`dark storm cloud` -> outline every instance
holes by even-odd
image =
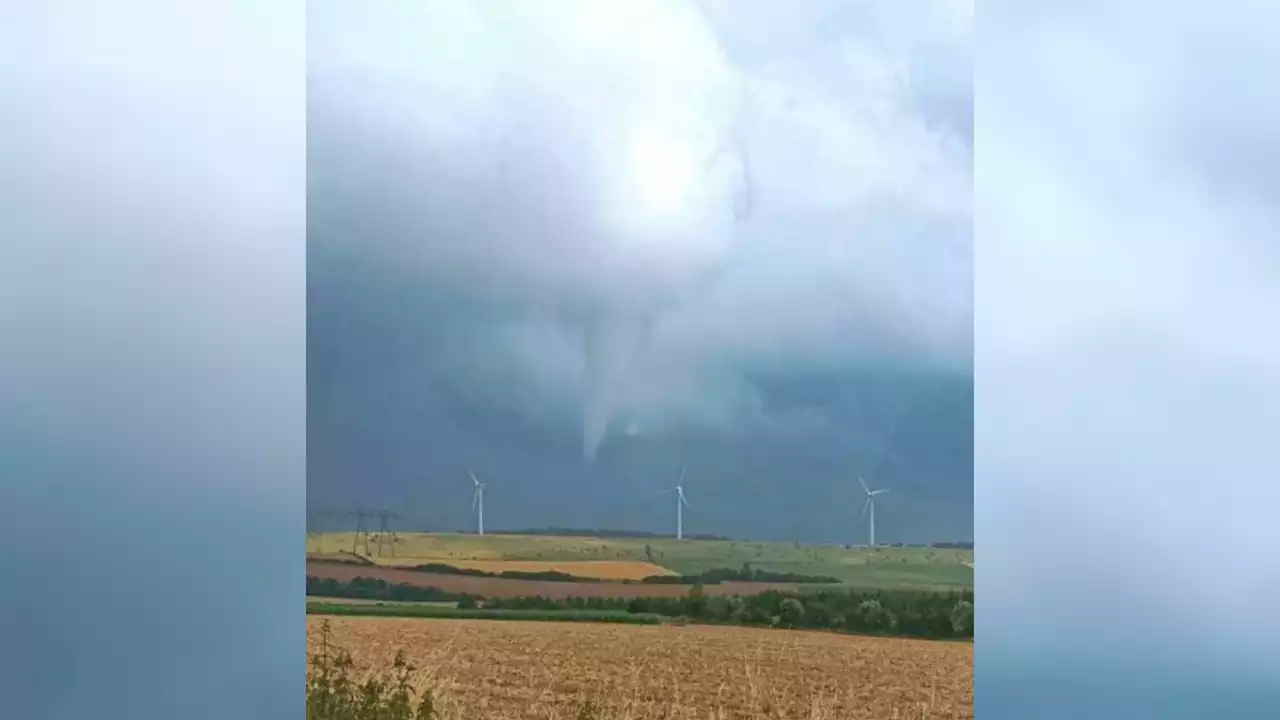
[[[558,477],[622,478],[653,465],[644,493],[656,487],[658,468],[692,456],[730,492],[732,443],[762,437],[777,473],[790,456],[824,458],[823,483],[850,482],[860,441],[909,413],[934,376],[966,384],[970,369],[972,243],[968,144],[957,116],[972,93],[967,71],[928,59],[944,52],[967,61],[969,20],[947,8],[902,14],[881,3],[872,34],[820,5],[788,11],[796,44],[763,39],[774,23],[764,15],[729,18],[691,4],[655,2],[611,5],[512,3],[501,16],[463,3],[384,3],[373,9],[326,2],[313,6],[309,124],[310,339],[312,442],[331,461],[313,462],[312,484],[335,503],[365,494],[400,503],[406,483],[452,483],[464,462],[486,462],[532,497]],[[875,412],[839,406],[867,401],[847,392],[794,411],[779,411],[776,399],[812,372],[894,389]],[[646,156],[674,156],[657,170],[659,187],[679,183],[681,156],[718,159],[675,211],[645,186]],[[609,422],[595,471],[573,466],[565,451],[591,439],[592,414]],[[587,339],[605,343],[594,391],[582,377]],[[968,488],[967,465],[924,472],[936,486]],[[879,368],[898,365],[921,383],[890,382]],[[736,222],[733,209],[750,190],[756,202],[746,220]],[[967,533],[967,498],[949,527]],[[969,427],[967,410],[935,421]],[[552,524],[531,511],[510,523]],[[453,504],[469,499],[463,484]],[[494,494],[494,520],[504,512]]]

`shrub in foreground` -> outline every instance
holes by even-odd
[[[371,678],[359,684],[351,679],[353,662],[349,653],[332,645],[330,624],[325,620],[320,629],[320,647],[309,658],[310,669],[307,675],[306,720],[436,720],[435,698],[431,687],[415,694],[410,681],[416,668],[407,662],[402,652],[397,652],[389,678]]]

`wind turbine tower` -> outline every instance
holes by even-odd
[[[467,472],[474,483],[474,489],[472,509],[477,511],[477,525],[478,535],[484,536],[484,508],[483,501],[485,484],[477,479],[473,472]]]
[[[675,487],[676,495],[677,519],[677,525],[676,540],[683,540],[683,508],[689,506],[685,497],[683,490],[683,481],[687,468],[682,467],[679,478]]]
[[[863,516],[867,516],[870,511],[869,522],[869,547],[876,547],[875,534],[875,509],[874,496],[888,491],[887,487],[875,490],[869,489],[862,477],[859,475],[859,481],[867,495],[867,500],[864,505]]]

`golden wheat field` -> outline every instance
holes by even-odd
[[[712,626],[636,626],[604,624],[354,617],[329,617],[332,642],[353,654],[358,674],[388,668],[399,648],[418,669],[419,683],[435,687],[445,717],[501,720],[574,718],[585,700],[594,702],[601,718],[696,720],[791,718],[810,720],[973,719],[973,644],[857,637],[829,633]],[[307,617],[309,646],[317,643],[322,616]]]

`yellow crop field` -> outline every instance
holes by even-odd
[[[421,684],[434,686],[444,718],[490,718],[496,720],[574,718],[586,700],[597,706],[601,720],[665,718],[672,720],[796,718],[808,720],[973,719],[973,644],[859,637],[827,633],[716,626],[637,626],[605,624],[355,617],[330,617],[332,642],[353,654],[357,674],[387,669],[399,648],[419,670]],[[308,616],[308,643],[314,649],[323,617]]]
[[[541,572],[554,571],[578,577],[605,580],[636,580],[655,575],[666,576],[677,575],[674,571],[650,563],[639,561],[535,561],[513,560],[473,560],[451,559],[447,561],[436,558],[383,558],[378,559],[378,564],[396,567],[407,567],[434,562],[443,563],[459,568],[479,570],[498,574],[504,571]]]
[[[385,554],[376,558],[382,563],[398,558],[420,558],[452,563],[459,560],[644,560],[643,548],[646,542],[629,539],[602,539],[598,538],[524,535],[486,535],[438,533],[397,533],[393,558],[388,547]],[[353,551],[373,555],[377,547],[376,533],[369,541],[369,553],[365,551],[364,538],[348,532],[307,536],[307,553],[330,552],[338,550]]]

